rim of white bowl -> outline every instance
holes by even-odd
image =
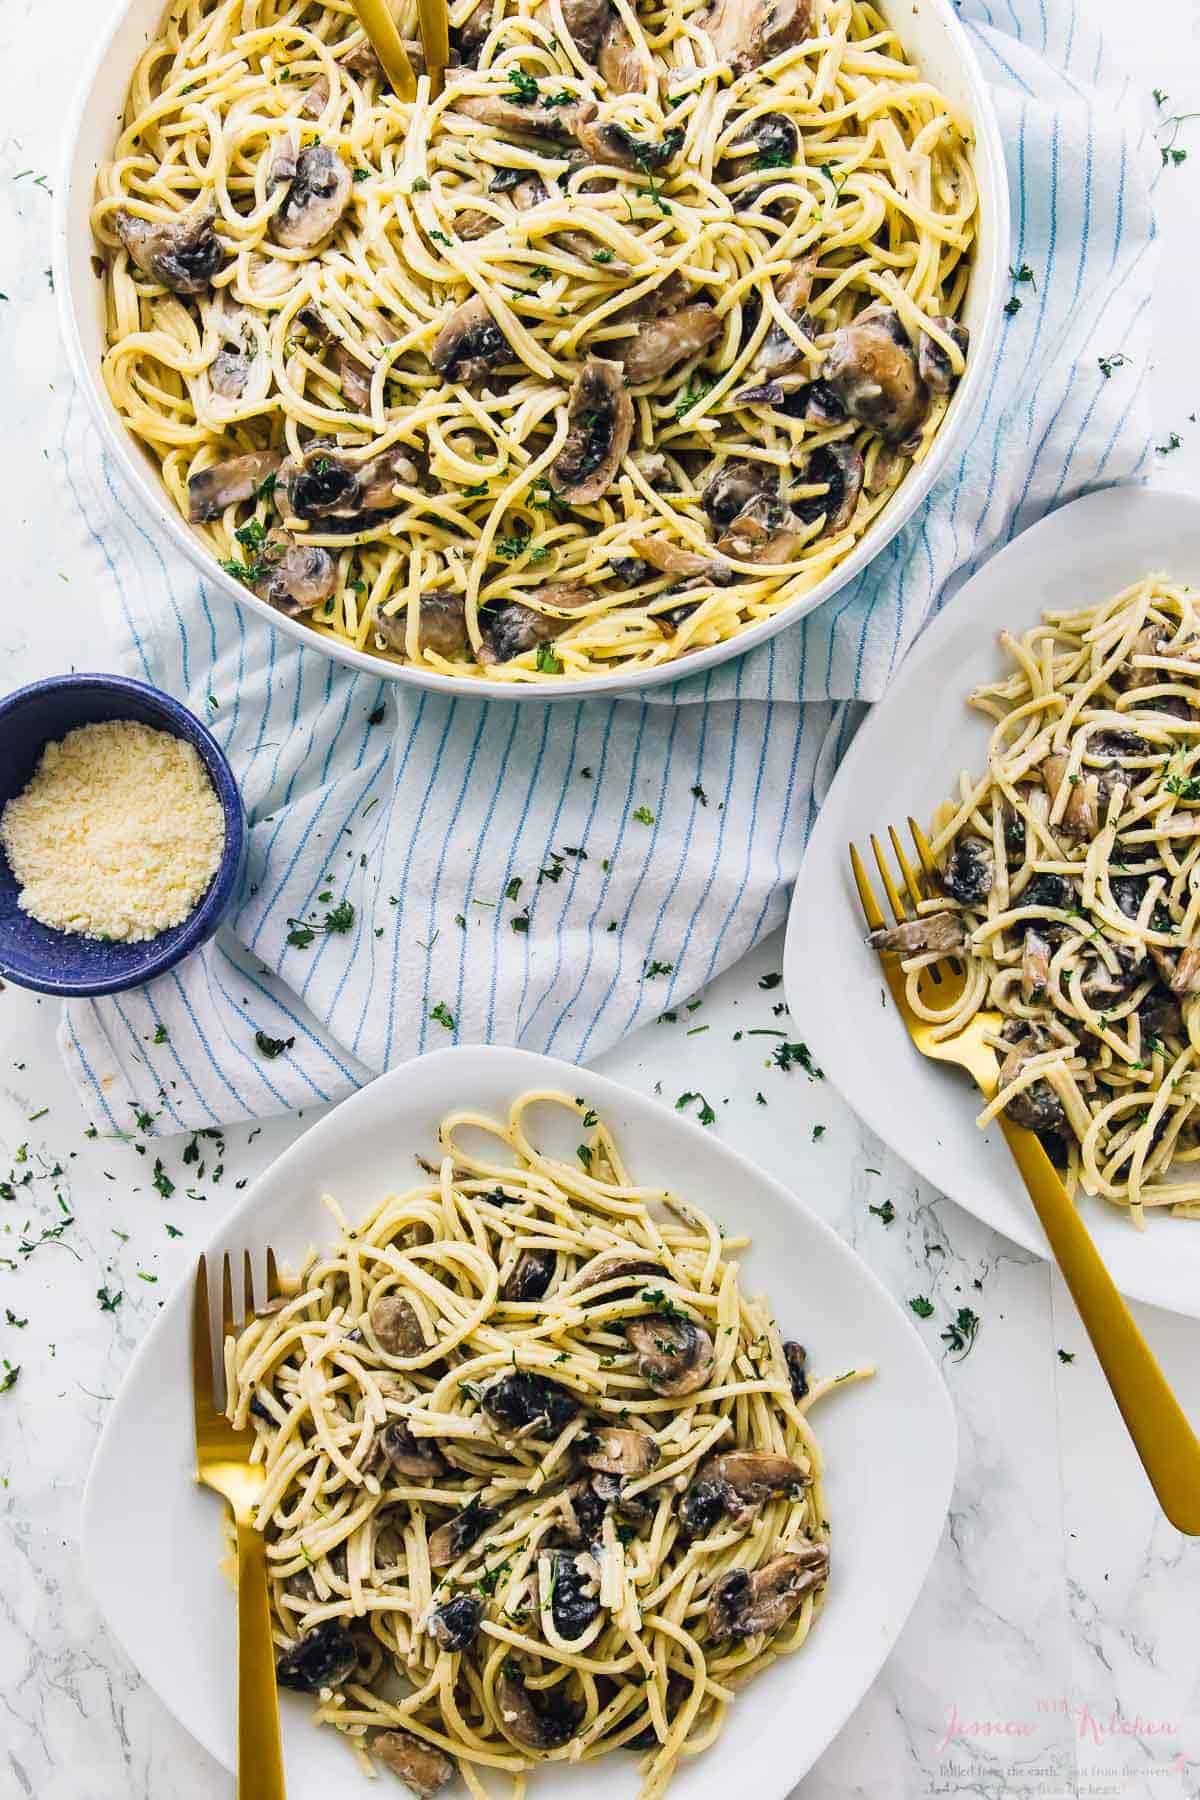
[[[779,611],[717,644],[689,653],[685,658],[648,668],[582,678],[554,686],[442,674],[393,661],[322,635],[300,619],[287,617],[231,577],[168,501],[148,459],[129,430],[117,423],[98,373],[90,368],[82,342],[68,252],[68,217],[77,141],[99,73],[134,1],[119,4],[84,70],[69,108],[54,192],[52,262],[59,321],[71,371],[106,447],[145,513],[217,591],[303,645],[359,672],[456,697],[511,701],[572,701],[589,697],[634,695],[648,688],[687,681],[743,655],[798,622],[844,588],[873,561],[923,504],[981,408],[1003,323],[1000,302],[1009,263],[1010,211],[1007,168],[997,116],[975,52],[950,0],[925,0],[926,8],[937,14],[953,45],[970,92],[974,137],[974,163],[980,208],[991,207],[987,264],[977,261],[971,279],[983,285],[982,330],[928,456],[907,478],[852,552],[817,586]]]

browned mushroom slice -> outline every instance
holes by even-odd
[[[902,323],[891,308],[865,312],[837,332],[821,364],[820,378],[851,417],[879,432],[888,444],[914,448],[928,410],[929,394]]]
[[[382,82],[384,75],[383,67],[373,47],[368,40],[365,39],[348,54],[341,59],[341,66],[361,78],[370,78]]]
[[[1028,1004],[1039,1000],[1044,997],[1050,976],[1051,945],[1036,929],[1031,928],[1026,931],[1022,949],[1021,972],[1021,991],[1023,1000]]]
[[[409,1732],[394,1729],[376,1734],[370,1742],[370,1748],[388,1770],[396,1775],[422,1800],[428,1800],[452,1779],[455,1765],[437,1747],[422,1740]]]
[[[1057,827],[1066,836],[1079,839],[1092,839],[1099,828],[1101,792],[1099,780],[1093,772],[1081,770],[1070,780],[1070,792]],[[1067,776],[1070,760],[1068,754],[1055,754],[1045,758],[1040,766],[1040,772],[1052,802],[1056,800]]]
[[[932,393],[945,394],[950,392],[959,378],[944,347],[922,331],[918,348],[918,368],[920,376]],[[939,316],[933,321],[954,343],[965,359],[969,343],[969,333],[967,327],[947,316]]]
[[[743,508],[718,540],[716,548],[729,557],[758,564],[776,564],[792,561],[801,555],[813,536],[801,516],[770,495],[761,494]]]
[[[189,520],[196,523],[214,520],[231,504],[251,499],[264,480],[278,470],[283,458],[277,450],[250,453],[215,464],[188,478]]]
[[[595,103],[585,102],[573,106],[549,107],[536,103],[522,104],[498,94],[464,96],[455,102],[457,110],[509,136],[519,138],[530,137],[564,144],[575,136],[575,124],[581,114],[589,117],[595,114]]]
[[[870,933],[867,942],[877,950],[897,952],[904,957],[926,952],[943,953],[960,948],[964,942],[964,930],[961,915],[948,911],[929,914],[896,925],[877,928]]]
[[[249,584],[261,597],[291,617],[309,611],[329,598],[336,588],[337,574],[335,561],[324,548],[298,542],[288,533],[277,531],[270,535],[258,560],[250,570]]]
[[[1133,665],[1132,658],[1137,656],[1156,657],[1163,655],[1166,638],[1162,626],[1157,623],[1152,623],[1141,630],[1134,639],[1130,652],[1130,662],[1114,676],[1114,684],[1127,691],[1161,683],[1170,678],[1166,671]]]
[[[298,518],[321,521],[327,530],[353,531],[381,521],[384,513],[397,507],[394,491],[397,481],[415,482],[419,473],[400,444],[367,461],[353,462],[331,442],[313,439],[299,458],[290,458],[280,466],[278,478],[291,513]]]
[[[272,194],[276,188],[290,184],[296,176],[298,166],[299,148],[294,136],[288,133],[274,141],[267,181],[267,194]]]
[[[712,42],[716,60],[728,62],[735,75],[743,74],[805,39],[812,32],[811,0],[716,0],[701,24]]]
[[[658,1393],[673,1396],[685,1396],[703,1387],[710,1378],[714,1360],[713,1342],[704,1329],[685,1315],[652,1314],[624,1321],[625,1336],[638,1355],[637,1370],[643,1381]]]
[[[461,25],[451,30],[451,42],[457,49],[461,63],[467,67],[474,67],[477,63],[479,53],[492,27],[492,0],[479,0]]]
[[[536,1437],[547,1439],[557,1437],[580,1412],[580,1403],[574,1394],[560,1383],[530,1371],[514,1370],[491,1383],[483,1394],[482,1405],[491,1420],[505,1433],[529,1432]]]
[[[800,1466],[788,1458],[776,1454],[738,1451],[712,1457],[703,1463],[685,1491],[679,1509],[680,1520],[687,1534],[695,1537],[711,1531],[721,1517],[726,1516],[737,1524],[747,1524],[770,1498],[781,1495],[796,1496],[811,1480]]]
[[[540,1299],[545,1295],[558,1263],[555,1252],[545,1249],[527,1249],[521,1253],[502,1289],[501,1296],[505,1301],[530,1302]]]
[[[449,659],[464,654],[468,650],[469,642],[465,619],[465,602],[460,594],[432,592],[422,594],[419,603],[418,648],[423,652],[432,652]],[[391,615],[377,615],[375,626],[390,648],[404,653],[407,643],[407,611]]]
[[[480,623],[483,639],[478,658],[484,665],[507,661],[557,637],[566,630],[571,620],[517,601],[503,601],[480,611]],[[578,583],[551,583],[531,591],[529,598],[548,607],[571,610],[596,600],[596,590]]]
[[[803,523],[810,524],[823,515],[824,521],[822,536],[845,529],[854,515],[863,486],[864,472],[863,458],[851,442],[839,442],[819,447],[809,456],[800,474],[799,480],[806,485],[823,484],[823,494],[794,498],[791,509]]]
[[[209,383],[214,393],[224,399],[233,400],[242,397],[253,366],[253,359],[246,353],[229,347],[219,350],[208,368]]]
[[[301,103],[301,111],[306,117],[315,118],[321,114],[328,102],[330,95],[330,88],[327,76],[323,72],[307,91]]]
[[[993,885],[995,873],[994,857],[991,846],[978,836],[965,833],[956,838],[942,872],[942,885],[949,896],[966,906],[980,906],[986,901]]]
[[[552,1688],[529,1692],[519,1663],[511,1656],[504,1660],[495,1690],[501,1728],[512,1741],[526,1748],[544,1750],[560,1747],[574,1735],[583,1717],[583,1707],[569,1700],[561,1682]]]
[[[613,13],[611,0],[562,0],[561,8],[563,20],[572,39],[589,62],[594,60]],[[545,23],[551,24],[550,9],[543,6],[536,15]]]
[[[115,215],[114,225],[122,244],[139,269],[177,294],[198,294],[210,285],[212,278],[230,261],[230,254],[214,231],[215,209],[211,199],[193,211],[168,220],[146,221],[121,208]]]
[[[807,1352],[804,1346],[794,1341],[788,1341],[783,1344],[784,1359],[787,1367],[792,1397],[797,1402],[807,1397],[809,1389],[807,1370]]]
[[[1177,958],[1161,946],[1151,944],[1150,952],[1160,973],[1174,995],[1187,996],[1200,992],[1200,947],[1190,946],[1184,949]]]
[[[1035,1132],[1056,1132],[1066,1125],[1066,1116],[1062,1103],[1055,1091],[1046,1079],[1037,1079],[1007,1102],[1004,1111],[1016,1125]],[[1000,1035],[1010,1047],[1000,1066],[998,1081],[1001,1090],[1018,1078],[1027,1063],[1034,1057],[1051,1048],[1054,1041],[1042,1029],[1023,1020],[1009,1020]]]
[[[633,403],[624,385],[620,363],[593,357],[585,363],[568,396],[568,432],[562,449],[550,470],[551,482],[565,505],[593,504],[608,489],[628,449],[633,432],[634,416]]]
[[[433,1440],[416,1438],[407,1425],[401,1421],[393,1421],[377,1435],[375,1442],[379,1453],[394,1470],[413,1479],[429,1483],[437,1480],[446,1470],[445,1462]]]
[[[429,352],[430,361],[436,370],[450,380],[470,381],[488,365],[511,353],[505,336],[493,319],[483,299],[477,294],[454,310],[437,335]]]
[[[672,314],[664,315],[646,324],[622,353],[627,379],[635,386],[662,377],[682,363],[702,353],[721,333],[721,322],[711,305],[697,303]]]
[[[602,1427],[597,1429],[583,1459],[587,1466],[602,1473],[625,1476],[639,1475],[653,1470],[660,1460],[661,1453],[657,1444],[646,1433],[639,1430],[611,1427]]]
[[[452,1651],[462,1651],[470,1647],[476,1638],[484,1610],[484,1601],[473,1594],[458,1594],[433,1612],[428,1622],[428,1631],[441,1648]]]
[[[735,571],[718,558],[705,556],[659,537],[632,538],[630,546],[640,559],[661,572],[684,577],[701,578],[719,586],[726,586],[735,578]]]
[[[597,65],[601,78],[612,92],[620,94],[640,91],[644,84],[644,71],[639,53],[620,16],[614,9],[610,15],[610,19],[598,52]]]
[[[614,322],[625,323],[657,319],[664,314],[676,311],[684,305],[688,298],[690,291],[686,280],[673,271],[653,288],[612,315]]]
[[[275,242],[285,248],[313,248],[329,236],[338,224],[349,202],[352,186],[351,172],[336,152],[321,144],[314,144],[300,151],[285,200],[272,221],[271,234]]]
[[[436,1569],[447,1567],[454,1562],[489,1529],[499,1516],[497,1508],[484,1506],[480,1497],[477,1493],[452,1519],[431,1533],[428,1542],[430,1566]]]
[[[681,128],[669,128],[659,141],[649,141],[637,138],[620,122],[594,119],[595,107],[590,104],[573,109],[571,134],[590,157],[597,161],[644,172],[657,172],[665,169],[678,153],[685,135]]]
[[[739,145],[753,145],[758,152],[752,164],[757,170],[786,168],[795,162],[799,145],[799,133],[793,121],[784,113],[767,113],[759,115],[735,141]],[[731,160],[729,167],[733,173],[745,173],[750,166],[749,160]]]
[[[578,1292],[618,1279],[630,1281],[640,1277],[662,1277],[664,1273],[661,1264],[649,1258],[633,1256],[620,1252],[614,1252],[601,1255],[579,1272],[574,1285]]]
[[[805,1596],[827,1580],[830,1556],[826,1546],[811,1544],[801,1550],[786,1552],[752,1573],[739,1569],[729,1571],[715,1585],[707,1616],[708,1629],[712,1639],[743,1639],[778,1630],[798,1608]]]
[[[709,481],[703,492],[702,503],[715,535],[729,526],[749,504],[763,495],[774,497],[778,495],[779,471],[773,465],[743,458],[733,458],[723,464]]]
[[[354,1672],[358,1662],[358,1648],[341,1621],[331,1618],[318,1624],[283,1651],[276,1662],[276,1678],[279,1685],[297,1691],[313,1693],[338,1687]]]
[[[372,1304],[369,1315],[371,1328],[381,1349],[388,1354],[406,1358],[420,1355],[427,1347],[420,1321],[415,1309],[409,1301],[401,1296],[390,1293],[378,1297]]]
[[[774,295],[783,313],[803,329],[805,309],[811,296],[813,281],[812,271],[807,263],[797,263],[774,283]],[[805,353],[779,324],[773,321],[768,330],[759,351],[758,366],[769,376],[777,376],[791,370],[805,361]]]

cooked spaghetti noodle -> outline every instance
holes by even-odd
[[[106,262],[107,388],[118,413],[159,463],[167,491],[230,571],[274,605],[342,642],[445,673],[529,683],[643,668],[725,639],[810,591],[846,556],[932,442],[964,363],[963,309],[977,220],[969,120],[907,60],[897,36],[863,0],[647,0],[453,0],[454,67],[438,100],[424,81],[412,106],[392,96],[346,0],[175,0],[136,68],[114,157],[100,171],[92,225]]]
[[[407,1194],[387,1197],[353,1230],[330,1199],[341,1233],[332,1251],[310,1256],[291,1295],[254,1320],[226,1349],[231,1418],[254,1425],[267,1476],[258,1519],[266,1535],[282,1682],[320,1693],[317,1714],[424,1794],[444,1784],[456,1766],[476,1797],[495,1772],[523,1791],[523,1771],[542,1761],[572,1762],[620,1749],[642,1755],[643,1795],[661,1794],[678,1762],[714,1740],[737,1686],[806,1638],[825,1594],[829,1534],[818,1452],[806,1408],[834,1382],[808,1384],[802,1348],[784,1344],[767,1304],[742,1292],[734,1239],[678,1195],[634,1185],[607,1128],[581,1099],[536,1091],[516,1100],[505,1123],[464,1109],[442,1121],[440,1165]],[[580,1151],[569,1164],[538,1148],[530,1111],[545,1106],[579,1116]]]
[[[1043,622],[1016,640],[1002,632],[1000,642],[1017,667],[1009,677],[976,690],[970,702],[996,721],[982,778],[960,777],[958,800],[941,806],[931,847],[941,863],[943,896],[924,903],[920,923],[875,935],[907,953],[909,1001],[950,1037],[984,1006],[1002,1013],[1000,1088],[979,1124],[1001,1112],[1041,1134],[1071,1186],[1126,1208],[1139,1228],[1149,1207],[1200,1217],[1200,751],[1200,612],[1193,592],[1154,574],[1098,606],[1044,614]],[[936,989],[919,993],[919,969],[947,952],[964,956],[967,982],[952,1008],[937,1008]]]

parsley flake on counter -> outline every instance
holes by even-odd
[[[16,1384],[21,1374],[21,1365],[11,1365],[5,1358],[3,1363],[4,1373],[0,1378],[0,1392],[10,1391]]]
[[[510,920],[510,924],[513,931],[518,933],[527,934],[530,928],[530,918],[528,906]]]
[[[18,1317],[10,1308],[6,1308],[6,1321],[9,1326],[20,1329],[25,1328],[28,1324],[28,1317],[22,1318]]]
[[[758,982],[758,988],[765,990],[771,990],[779,986],[782,980],[781,974],[777,972],[771,972],[761,977]]]
[[[1156,453],[1163,456],[1169,455],[1181,447],[1183,441],[1180,434],[1176,431],[1171,431],[1165,443],[1159,444],[1155,446]]]
[[[294,1036],[284,1039],[272,1037],[260,1029],[256,1029],[254,1036],[255,1044],[263,1056],[273,1059],[294,1046],[295,1040]]]
[[[152,1184],[163,1198],[169,1198],[175,1191],[175,1183],[166,1172],[161,1158],[156,1158],[152,1178]]]
[[[698,1115],[699,1122],[704,1126],[708,1126],[714,1123],[716,1119],[715,1111],[702,1093],[695,1091],[689,1091],[680,1095],[675,1102],[675,1111],[686,1111],[694,1101],[700,1103]]]
[[[1075,1353],[1069,1352],[1061,1348],[1057,1350],[1058,1359],[1064,1364],[1071,1364],[1075,1359]]]
[[[822,1124],[814,1124],[812,1131],[812,1141],[815,1143],[820,1141],[826,1134],[826,1126]]]
[[[895,1219],[895,1210],[893,1204],[890,1200],[886,1200],[880,1205],[869,1205],[868,1212],[879,1217],[884,1225],[888,1227]]]
[[[111,1292],[105,1285],[97,1290],[96,1297],[102,1311],[114,1313],[122,1302],[124,1297],[121,1291]]]
[[[915,1315],[922,1319],[927,1319],[933,1315],[934,1308],[930,1300],[922,1295],[909,1300],[908,1304]]]
[[[1131,360],[1122,353],[1114,353],[1110,355],[1098,357],[1098,366],[1105,379],[1110,378],[1116,369],[1127,366]]]
[[[1013,295],[1009,299],[1005,304],[1003,310],[1006,315],[1010,317],[1014,316],[1021,308],[1022,302],[1017,296]]]
[[[431,1010],[429,1016],[431,1020],[439,1023],[452,1032],[455,1028],[455,1019],[444,1002],[439,1002]]]
[[[157,1024],[151,1041],[156,1045],[160,1045],[169,1041],[169,1034],[165,1026],[161,1024]]]
[[[777,1067],[786,1072],[797,1064],[811,1080],[824,1079],[823,1071],[813,1063],[809,1049],[805,1043],[783,1041],[777,1045],[771,1059]]]
[[[633,811],[632,817],[638,822],[648,826],[653,824],[656,821],[654,815],[648,807],[643,804]]]
[[[287,944],[299,948],[307,948],[318,934],[346,934],[352,929],[356,915],[353,903],[347,899],[343,899],[325,912],[323,920],[312,924],[289,916],[288,923],[290,928],[286,940]],[[331,896],[327,892],[318,897],[323,901]]]
[[[707,807],[708,802],[706,793],[702,785],[697,784],[692,786],[690,790],[691,794],[702,806]]]
[[[674,963],[655,960],[645,963],[643,971],[644,978],[649,978],[668,975],[674,971]]]
[[[969,1308],[963,1307],[958,1310],[954,1321],[941,1334],[942,1339],[956,1356],[961,1361],[970,1351],[976,1339],[980,1323],[977,1315]]]

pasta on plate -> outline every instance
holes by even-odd
[[[637,670],[725,640],[812,590],[851,550],[936,435],[969,346],[961,320],[977,224],[970,123],[906,58],[897,36],[866,0],[510,0],[452,0],[453,66],[437,99],[423,77],[413,105],[393,96],[346,0],[175,0],[134,72],[120,138],[99,176],[92,228],[105,260],[107,390],[119,414],[160,465],[167,491],[231,573],[275,607],[342,642],[445,674],[531,684]]]
[[[581,1100],[549,1091],[522,1095],[503,1121],[462,1109],[440,1125],[441,1158],[409,1192],[385,1198],[353,1229],[330,1200],[340,1233],[330,1251],[311,1254],[294,1285],[226,1346],[231,1418],[253,1425],[267,1476],[259,1516],[267,1541],[281,1683],[318,1694],[317,1716],[421,1794],[435,1793],[458,1770],[472,1794],[522,1790],[527,1768],[623,1751],[640,1760],[643,1795],[661,1795],[680,1759],[707,1747],[745,1680],[806,1640],[824,1597],[830,1553],[820,1456],[805,1414],[815,1397],[865,1370],[810,1384],[803,1347],[783,1339],[766,1302],[743,1293],[734,1251],[744,1246],[681,1196],[635,1185],[606,1126]],[[583,1142],[570,1162],[541,1150],[535,1112],[569,1122]]]
[[[1079,1188],[1124,1208],[1139,1228],[1149,1207],[1200,1218],[1200,745],[1200,610],[1191,590],[1153,574],[1100,605],[1050,612],[1020,639],[1000,634],[1014,671],[971,695],[971,703],[995,721],[983,776],[960,776],[958,796],[938,809],[931,846],[939,865],[939,894],[923,903],[920,919],[872,934],[873,942],[904,957],[910,1003],[949,1037],[985,1006],[999,1013],[1000,1089],[978,1121],[985,1126],[1002,1108],[1018,1124],[1038,1132],[1074,1192]],[[946,954],[963,960],[967,984],[949,1007],[920,986],[920,970]]]

